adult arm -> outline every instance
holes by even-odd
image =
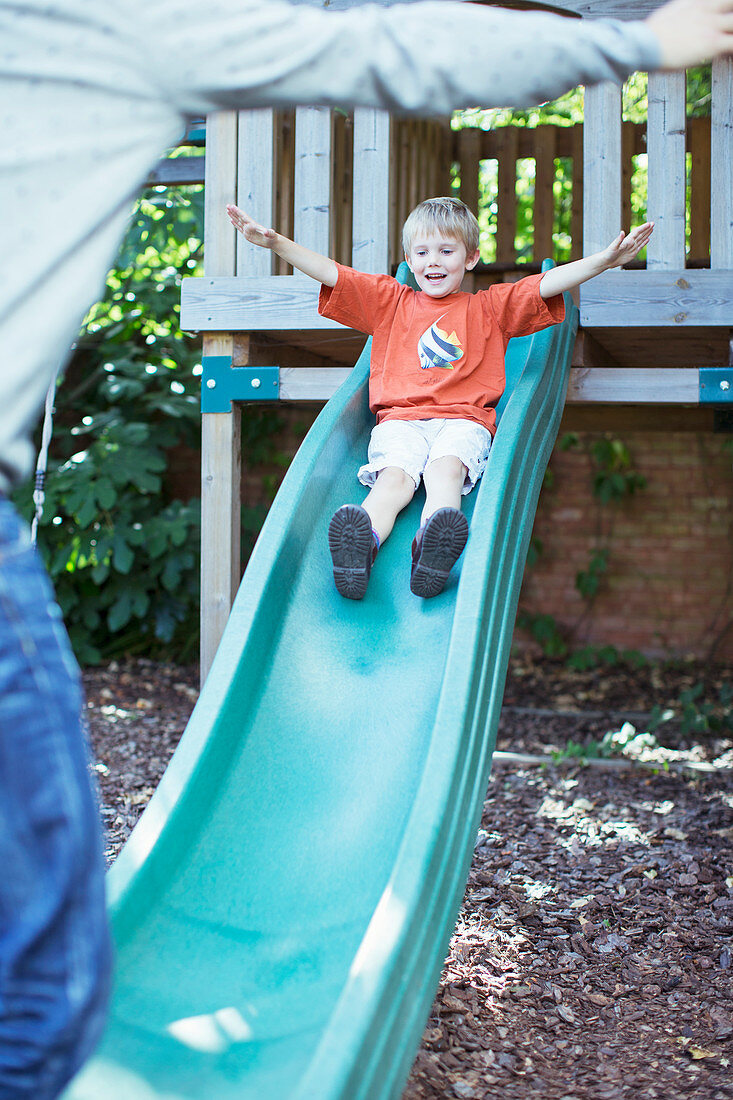
[[[527,106],[552,98],[577,85],[609,80],[620,81],[637,69],[655,69],[663,63],[661,38],[645,23],[574,19],[547,13],[514,11],[449,0],[382,7],[370,4],[336,12],[306,5],[293,6],[274,0],[238,0],[195,8],[181,0],[161,0],[145,16],[147,22],[161,27],[147,39],[156,53],[151,70],[178,104],[193,113],[220,107],[284,105],[310,103],[334,106],[371,105],[407,113],[447,114],[456,108],[472,106]],[[163,60],[157,44],[167,43]]]
[[[0,373],[0,494],[31,469],[30,435],[58,359],[64,357],[87,306],[98,296],[126,221],[131,199],[162,149],[176,142],[184,116],[222,107],[243,108],[310,103],[375,106],[431,115],[470,105],[526,105],[555,96],[578,83],[622,79],[634,69],[690,64],[731,47],[733,0],[677,0],[644,23],[584,21],[541,13],[512,12],[449,0],[384,7],[367,6],[336,12],[309,5],[257,0],[119,0],[114,5],[87,0],[0,0],[0,114],[7,153],[1,180],[4,262],[0,278],[0,344],[11,369]]]

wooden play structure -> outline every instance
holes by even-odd
[[[422,197],[451,191],[451,170],[461,178],[461,198],[477,209],[481,161],[497,160],[496,263],[481,266],[472,280],[474,288],[528,271],[514,253],[516,159],[535,159],[534,265],[553,252],[555,158],[572,160],[572,255],[603,248],[630,219],[631,158],[644,151],[648,157],[648,216],[657,223],[645,266],[610,272],[580,289],[581,322],[567,402],[585,405],[710,406],[724,406],[733,396],[733,62],[714,63],[710,119],[686,119],[685,74],[650,75],[647,126],[622,122],[621,89],[611,84],[585,90],[584,126],[453,130],[448,120],[393,119],[383,111],[358,109],[349,115],[322,108],[222,113],[207,119],[205,171],[205,277],[183,281],[182,327],[204,333],[202,479],[202,673],[207,674],[240,580],[240,407],[247,400],[323,401],[333,394],[354,362],[365,338],[316,315],[317,287],[267,251],[254,249],[233,232],[224,210],[232,199],[266,224],[273,224],[307,246],[365,271],[393,271],[401,258],[399,236],[404,217]],[[554,0],[553,6],[579,16],[642,17],[657,4],[643,0]],[[182,170],[195,179],[194,161]]]

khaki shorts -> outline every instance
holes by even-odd
[[[379,424],[372,430],[368,451],[368,462],[358,470],[359,481],[368,488],[373,485],[379,472],[388,467],[397,467],[405,471],[413,480],[417,489],[427,466],[436,459],[448,456],[458,457],[467,469],[462,495],[466,495],[472,490],[484,471],[492,442],[492,435],[486,428],[473,421],[462,419],[399,420],[390,419]]]

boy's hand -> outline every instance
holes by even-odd
[[[233,225],[252,244],[272,250],[285,261],[311,278],[327,286],[335,287],[338,277],[338,266],[333,260],[298,244],[272,229],[255,222],[252,218],[234,204],[227,204],[227,213]]]
[[[632,261],[647,243],[653,230],[653,223],[647,222],[626,234],[622,231],[617,238],[604,249],[591,255],[554,268],[543,275],[539,287],[540,295],[545,299],[565,291],[569,291],[610,269]]]
[[[647,17],[646,24],[655,34],[659,41],[661,53],[661,68],[665,70],[676,70],[683,69],[713,58],[733,53],[733,0],[671,0]]]
[[[654,223],[648,222],[636,227],[626,234],[622,231],[619,235],[601,254],[605,268],[608,269],[626,264],[635,258],[640,251],[648,242],[653,230]]]
[[[265,227],[257,223],[243,211],[234,204],[228,204],[226,208],[229,218],[236,229],[243,234],[250,243],[266,248],[273,249],[276,241],[277,235],[274,229]]]

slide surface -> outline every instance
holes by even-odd
[[[372,422],[367,405],[368,351],[316,422],[288,472],[252,556],[214,665],[181,743],[151,803],[108,876],[117,950],[116,985],[109,1024],[98,1053],[65,1093],[66,1100],[372,1100],[400,1095],[429,1011],[465,885],[489,773],[521,580],[538,495],[564,402],[578,312],[568,298],[566,323],[510,344],[503,412],[486,474],[464,505],[471,524],[469,542],[443,594],[424,602],[409,592],[410,544],[419,522],[420,492],[378,556],[364,601],[346,601],[334,591],[326,539],[328,520],[337,506],[363,496],[356,480]]]

